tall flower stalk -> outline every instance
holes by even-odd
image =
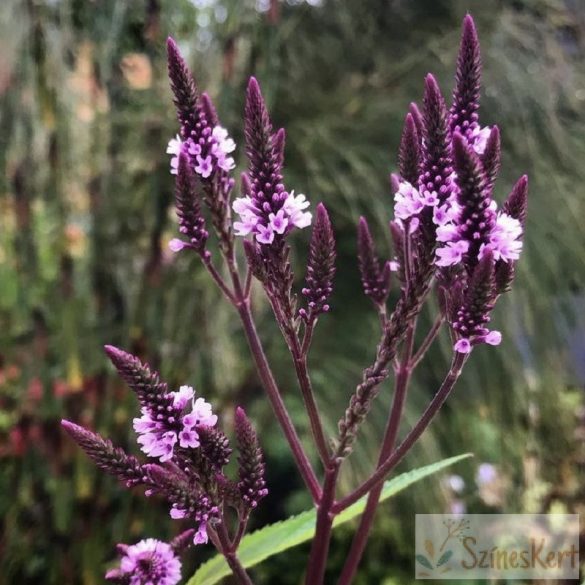
[[[353,583],[375,515],[384,480],[420,438],[451,393],[474,348],[480,344],[498,345],[502,340],[500,332],[487,328],[498,297],[510,289],[521,250],[527,203],[527,177],[521,177],[499,211],[494,191],[501,160],[499,128],[479,125],[481,60],[477,31],[470,15],[464,19],[452,103],[449,108],[433,75],[425,79],[422,109],[412,102],[406,115],[398,157],[398,172],[391,177],[395,204],[390,228],[395,251],[391,258],[380,258],[366,218],[358,220],[357,256],[364,293],[370,298],[380,318],[380,339],[373,359],[354,390],[333,437],[326,435],[311,380],[308,358],[319,320],[335,309],[336,240],[331,220],[322,202],[312,210],[308,198],[287,186],[284,175],[285,131],[274,127],[256,78],[248,83],[244,116],[246,171],[241,175],[239,196],[233,198],[236,145],[220,122],[211,99],[199,89],[174,40],[168,40],[168,71],[179,123],[179,134],[169,142],[170,170],[175,177],[175,202],[179,234],[169,243],[173,253],[196,253],[222,294],[238,314],[257,372],[316,510],[316,527],[305,575],[306,585],[323,585],[334,518],[364,495],[368,501],[339,579],[339,585]],[[165,498],[171,517],[191,526],[169,544],[149,538],[131,546],[119,545],[120,567],[108,571],[107,578],[118,583],[175,585],[180,579],[180,554],[186,547],[211,542],[225,558],[239,584],[253,583],[237,555],[250,516],[267,493],[261,440],[243,409],[236,409],[234,429],[238,469],[236,478],[224,471],[232,455],[231,443],[211,405],[189,385],[172,391],[146,363],[118,348],[106,345],[106,354],[138,399],[141,413],[133,420],[138,444],[147,460],[131,456],[93,432],[64,420],[63,427],[99,467],[130,487],[144,487],[146,495]],[[313,462],[303,447],[276,382],[255,325],[250,293],[255,280],[263,289],[289,351],[319,461]],[[338,474],[350,455],[384,382],[394,372],[394,393],[376,467],[362,484],[343,496],[338,493]],[[418,365],[443,329],[452,337],[452,360],[439,389],[413,426],[399,439],[409,384]],[[289,243],[296,231],[312,226],[304,286],[297,297]],[[434,295],[439,301],[439,313],[427,333],[419,331],[417,316]],[[398,288],[395,307],[387,306],[391,286]],[[217,240],[219,255],[208,248]]]

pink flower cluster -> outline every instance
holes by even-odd
[[[240,221],[234,222],[235,234],[242,237],[252,233],[260,244],[271,244],[274,240],[276,234],[283,235],[295,227],[302,229],[309,226],[312,220],[312,214],[305,210],[310,204],[303,193],[295,196],[293,191],[287,194],[281,207],[274,213],[267,202],[263,205],[267,208],[261,209],[249,195],[235,199],[232,208],[240,217]]]
[[[173,155],[171,159],[171,174],[177,174],[179,153],[183,150],[190,156],[195,172],[204,179],[208,178],[218,169],[228,172],[235,168],[235,161],[229,154],[235,150],[235,142],[230,138],[226,129],[220,126],[216,126],[212,129],[208,127],[203,130],[201,138],[196,142],[190,138],[183,142],[179,135],[169,141],[166,153]]]
[[[181,579],[181,562],[168,543],[150,538],[141,541],[132,546],[119,545],[119,549],[123,552],[119,568],[110,570],[106,575],[106,579],[131,585],[176,585]]]
[[[519,258],[522,247],[522,226],[519,221],[502,212],[498,212],[496,216],[496,222],[489,236],[489,242],[481,245],[478,257],[480,260],[487,249],[491,250],[496,261],[501,260],[505,262],[514,261]],[[443,267],[455,265],[461,262],[470,245],[468,241],[460,237],[457,227],[457,217],[452,217],[437,228],[437,240],[445,244],[436,250],[436,264]],[[491,201],[491,209],[497,213],[497,202]]]
[[[199,437],[196,430],[196,426],[215,426],[217,422],[217,416],[212,413],[211,405],[202,398],[195,399],[195,392],[191,386],[181,386],[177,392],[171,392],[173,406],[176,411],[176,424],[171,428],[167,422],[159,421],[148,408],[141,408],[142,417],[134,419],[133,424],[134,429],[139,436],[138,441],[143,452],[152,457],[157,458],[162,462],[168,461],[172,458],[175,446],[177,442],[181,448],[195,448],[200,446]],[[190,402],[191,410],[186,414],[181,414]]]
[[[485,151],[489,137],[491,133],[491,128],[487,126],[482,128],[477,123],[473,123],[471,129],[470,127],[466,133],[466,137],[469,143],[478,155],[483,155]]]

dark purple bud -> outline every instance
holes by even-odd
[[[503,207],[503,211],[515,219],[516,219],[524,226],[526,221],[527,209],[528,183],[528,179],[527,175],[523,175],[517,182],[506,200]]]
[[[230,446],[229,440],[223,432],[216,427],[202,426],[198,426],[196,430],[199,437],[201,451],[214,470],[220,470],[229,463],[230,457],[232,450]]]
[[[178,119],[181,126],[181,132],[184,139],[190,137],[196,130],[196,126],[198,119],[197,107],[199,96],[195,81],[177,46],[176,42],[170,36],[167,40],[168,73],[173,94],[173,100],[177,110]]]
[[[498,294],[503,294],[510,291],[512,283],[515,277],[515,262],[510,261],[510,262],[499,261],[496,265],[496,286]]]
[[[389,276],[381,265],[376,253],[373,239],[370,232],[368,224],[365,218],[361,216],[358,226],[358,257],[362,283],[364,292],[376,305],[380,306],[385,303],[389,293]]]
[[[196,532],[196,529],[189,529],[184,531],[176,537],[169,543],[174,553],[178,555],[182,554],[183,552],[193,544],[193,538]]]
[[[478,123],[478,116],[477,112],[479,108],[481,77],[481,61],[479,43],[473,18],[469,14],[464,19],[459,53],[457,61],[456,82],[453,94],[453,102],[450,112],[450,124],[452,132],[457,131],[469,137],[470,130]]]
[[[435,78],[429,73],[425,80],[425,86],[423,120],[423,141],[420,187],[421,191],[435,192],[441,204],[445,202],[453,191],[452,178],[453,166],[452,168],[451,138],[448,123],[448,116],[445,102]],[[422,218],[425,223],[433,223],[430,215]]]
[[[416,127],[418,140],[419,140],[419,145],[423,144],[422,143],[423,133],[423,119],[422,115],[418,106],[415,102],[411,102],[409,106],[409,112],[413,118]]]
[[[188,239],[188,246],[193,248],[201,254],[204,250],[207,239],[209,234],[205,228],[205,221],[201,211],[200,200],[201,195],[197,178],[191,167],[190,161],[188,155],[182,151],[179,155],[178,169],[175,186],[175,195],[176,211],[179,221],[179,231],[184,237]]]
[[[497,126],[493,126],[486,144],[484,152],[481,156],[481,159],[486,177],[488,189],[492,190],[494,185],[500,168],[501,157],[500,133]]]
[[[136,357],[120,349],[107,344],[104,348],[106,353],[122,378],[136,394],[142,406],[148,408],[154,416],[160,415],[165,417],[172,410],[173,398],[169,395],[167,384],[160,381],[158,373],[152,371]]]
[[[412,115],[409,112],[406,116],[400,144],[398,162],[400,175],[403,180],[407,181],[416,187],[418,184],[420,169],[420,151],[419,140],[415,122]]]
[[[208,123],[213,127],[219,125],[219,119],[215,108],[212,101],[208,94],[204,92],[201,96],[201,108],[204,113]]]
[[[302,291],[308,301],[308,309],[302,312],[302,316],[308,321],[322,313],[329,311],[328,301],[333,289],[333,280],[335,273],[335,263],[336,259],[335,240],[330,220],[325,206],[321,203],[316,207],[316,217],[312,233],[308,258],[306,281],[306,286]]]
[[[496,298],[495,262],[491,251],[487,250],[474,269],[466,290],[462,303],[457,310],[453,323],[453,329],[462,337],[468,339],[478,336],[483,336],[488,332],[485,326],[489,321]]]
[[[469,247],[465,259],[465,265],[470,275],[477,264],[481,245],[487,245],[496,220],[495,213],[491,207],[491,190],[488,185],[482,165],[476,153],[463,136],[458,131],[453,134],[454,162],[459,187],[458,201],[461,206],[458,231],[461,238],[469,243]]]
[[[61,425],[73,439],[86,453],[89,457],[99,468],[116,477],[129,487],[149,483],[141,465],[135,457],[128,455],[120,448],[114,447],[112,443],[99,435],[69,421],[62,420]]]
[[[239,473],[239,480],[238,487],[244,502],[251,509],[256,508],[260,500],[267,495],[265,479],[265,466],[262,452],[260,448],[256,432],[243,409],[238,407],[235,413],[235,430],[239,453],[238,459]]]
[[[285,145],[286,133],[284,128],[280,128],[276,133],[273,138],[273,146],[276,166],[282,168],[284,161],[284,151]]]

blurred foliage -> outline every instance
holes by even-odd
[[[276,123],[287,128],[287,183],[330,207],[339,245],[339,268],[332,314],[321,322],[315,340],[312,376],[332,431],[363,366],[371,360],[378,331],[377,318],[360,292],[355,256],[355,220],[362,213],[371,220],[381,249],[389,255],[391,200],[387,174],[393,169],[403,117],[410,101],[421,97],[423,75],[435,71],[446,96],[450,93],[461,18],[467,10],[475,14],[483,49],[485,90],[481,119],[502,129],[504,154],[497,196],[503,200],[517,176],[527,171],[531,181],[527,240],[514,291],[499,303],[496,322],[506,335],[501,348],[478,348],[451,402],[402,467],[417,466],[463,451],[475,451],[477,460],[460,468],[467,487],[461,495],[433,480],[382,507],[357,583],[411,583],[414,512],[434,512],[459,503],[474,511],[584,511],[585,414],[582,395],[585,378],[585,197],[585,7],[575,0],[496,1],[396,0],[257,2],[250,0],[4,0],[0,14],[0,312],[0,574],[7,583],[99,583],[116,541],[133,542],[146,534],[163,538],[176,530],[162,506],[129,493],[97,472],[58,430],[61,416],[92,426],[122,445],[133,444],[129,429],[136,403],[107,367],[100,348],[105,342],[118,344],[150,360],[173,383],[191,382],[223,411],[228,428],[233,405],[246,402],[262,432],[269,462],[270,497],[255,518],[259,525],[307,507],[308,502],[256,380],[236,320],[193,259],[183,254],[171,261],[165,244],[173,234],[172,185],[164,147],[176,130],[165,74],[164,38],[170,33],[179,41],[200,81],[216,100],[222,120],[241,144],[243,89],[250,73],[259,77]],[[260,328],[294,417],[305,437],[307,428],[283,346],[258,293]],[[391,392],[387,384],[344,477],[345,489],[365,474],[375,461]],[[446,368],[450,344],[442,337],[420,368],[411,392],[405,427],[418,415]],[[306,548],[300,547],[257,568],[259,583],[299,584]],[[337,532],[330,561],[331,581],[344,560],[352,529]],[[477,489],[474,477],[481,461],[496,465],[496,480]],[[298,234],[297,274],[300,282],[307,235]],[[210,551],[197,549],[187,566],[195,567]]]

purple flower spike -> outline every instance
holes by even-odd
[[[365,218],[361,216],[358,226],[358,253],[359,265],[364,293],[378,306],[384,305],[388,296],[390,287],[390,269],[389,262],[382,267],[376,253],[373,239],[370,232],[368,224]]]
[[[504,204],[503,209],[509,216],[519,221],[522,226],[524,226],[526,221],[527,209],[528,183],[528,177],[524,174],[514,186]]]
[[[419,139],[415,121],[412,115],[409,112],[406,116],[400,144],[399,155],[399,170],[401,178],[412,185],[416,185],[419,179],[420,167],[420,152]]]
[[[330,307],[328,301],[333,289],[333,280],[335,273],[335,264],[336,258],[335,241],[331,224],[327,211],[321,202],[316,209],[316,218],[312,234],[307,267],[306,286],[301,292],[307,297],[308,305],[308,310],[302,309],[298,313],[307,321],[312,320],[320,314],[329,311]]]
[[[123,481],[128,488],[148,482],[146,476],[140,464],[136,458],[125,453],[122,449],[114,447],[112,443],[99,435],[69,421],[63,419],[60,424],[74,440],[86,453],[95,464],[101,469]]]
[[[282,129],[274,133],[268,112],[257,81],[252,77],[248,85],[245,112],[245,126],[246,152],[249,159],[249,170],[246,176],[244,196],[236,199],[233,204],[233,209],[240,217],[240,221],[234,222],[235,234],[241,236],[254,235],[257,242],[267,246],[280,244],[284,236],[294,227],[301,228],[307,227],[311,222],[311,214],[305,210],[310,205],[303,194],[294,196],[294,191],[286,192],[283,182],[282,171],[284,152],[285,133]]]
[[[478,130],[478,114],[480,98],[481,76],[481,60],[479,42],[475,25],[472,17],[468,14],[463,22],[460,48],[457,61],[456,83],[453,95],[453,104],[450,111],[450,121],[451,131],[461,133],[471,142],[473,134]]]
[[[110,345],[107,345],[103,348],[121,377],[136,394],[142,406],[163,414],[172,406],[172,398],[169,394],[168,387],[166,383],[160,381],[158,373],[152,371],[147,365],[142,363],[138,358],[120,349]]]
[[[496,298],[495,263],[494,257],[491,251],[487,251],[476,266],[471,277],[462,302],[453,317],[452,327],[459,337],[453,349],[462,353],[469,353],[473,345],[483,342],[496,345],[501,341],[501,335],[495,331],[489,331],[486,326],[490,319],[490,314],[494,306]]]
[[[119,547],[122,555],[119,568],[108,571],[106,579],[122,585],[176,585],[181,579],[181,564],[172,547],[168,543],[150,538],[141,541],[134,545]]]
[[[436,80],[432,75],[428,74],[425,80],[425,88],[423,118],[423,148],[421,174],[419,189],[422,195],[435,193],[440,206],[447,201],[455,189],[453,181],[453,169],[451,155],[451,144],[446,105]]]
[[[256,508],[260,500],[266,496],[268,492],[266,488],[264,459],[259,444],[256,432],[251,422],[242,408],[238,407],[235,413],[235,429],[239,453],[238,459],[239,471],[239,481],[238,486],[243,501],[251,509]]]
[[[178,171],[175,189],[176,212],[179,220],[179,232],[188,239],[180,249],[187,247],[195,249],[198,253],[203,254],[206,242],[209,234],[205,228],[205,221],[201,212],[200,199],[195,174],[191,168],[190,160],[187,152],[180,152],[178,162]],[[174,251],[179,247],[173,239]]]
[[[458,235],[457,244],[464,242],[467,248],[464,263],[470,273],[477,264],[480,251],[490,240],[490,235],[496,223],[496,215],[492,203],[491,194],[481,162],[475,152],[461,134],[457,132],[453,135],[454,156],[455,168],[457,173],[459,189],[458,200],[461,210],[458,220]]]
[[[169,78],[173,95],[173,100],[177,110],[177,114],[181,129],[181,135],[183,139],[190,138],[196,130],[198,119],[197,104],[198,106],[199,95],[194,78],[183,58],[174,39],[170,37],[167,40],[167,61]]]

